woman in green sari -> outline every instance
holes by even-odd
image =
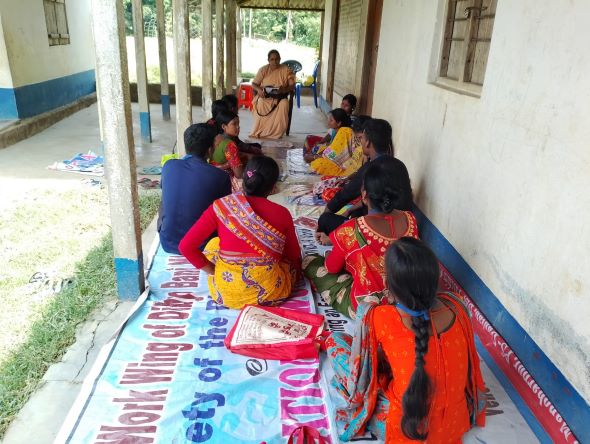
[[[241,179],[243,174],[244,162],[240,156],[240,153],[237,145],[236,140],[239,135],[240,127],[239,117],[231,111],[224,110],[216,115],[216,121],[221,128],[223,133],[217,136],[214,145],[214,149],[211,156],[210,163],[215,166],[227,171],[232,177],[232,184],[235,178]]]

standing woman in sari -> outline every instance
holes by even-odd
[[[387,246],[397,239],[404,236],[418,237],[417,223],[412,213],[395,209],[402,190],[397,189],[395,178],[390,174],[394,158],[389,158],[369,166],[365,175],[361,197],[368,208],[368,215],[347,221],[329,235],[329,241],[333,244],[333,248],[326,258],[318,255],[307,256],[304,261],[304,271],[321,297],[338,311],[351,318],[355,318],[357,309],[362,302],[369,301],[379,302],[387,297],[386,291],[384,257]]]
[[[289,105],[287,98],[289,92],[293,91],[295,84],[295,75],[288,66],[280,64],[281,57],[278,51],[274,49],[268,52],[268,64],[260,68],[252,83],[253,88],[257,94],[253,102],[252,110],[254,121],[250,137],[276,139],[281,138],[287,129]],[[270,92],[271,87],[276,90]]]
[[[480,369],[469,312],[458,295],[451,293],[437,293],[439,274],[438,261],[433,252],[421,241],[413,238],[402,238],[391,244],[386,255],[387,283],[394,305],[364,305],[358,313],[363,315],[354,337],[334,332],[326,341],[327,351],[335,372],[334,386],[347,401],[346,407],[337,411],[336,417],[341,441],[348,441],[368,430],[391,444],[424,442],[442,444],[460,444],[463,435],[473,426],[485,426],[485,386]]]
[[[267,156],[258,156],[251,159],[245,167],[242,193],[236,193],[217,200],[211,205],[187,233],[180,243],[179,250],[195,267],[203,270],[209,275],[208,282],[211,296],[217,303],[238,310],[247,304],[273,305],[289,297],[301,269],[301,254],[291,215],[287,209],[267,199],[275,187],[279,174],[278,164]],[[197,247],[216,230],[219,237],[214,238],[207,244],[203,253]]]

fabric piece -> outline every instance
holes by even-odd
[[[396,239],[406,236],[417,238],[418,234],[417,222],[411,212],[403,212],[401,216],[406,218],[407,229],[400,233],[393,233],[393,237],[386,237],[372,229],[366,221],[366,217],[362,217],[348,221],[329,235],[333,245],[332,251],[328,256],[325,264],[326,270],[330,273],[339,273],[345,268],[353,277],[352,287],[350,297],[352,310],[356,311],[358,306],[362,301],[373,300],[378,301],[385,297],[385,269],[384,258],[387,247]],[[379,216],[389,222],[393,230],[395,222],[394,216]]]
[[[355,143],[353,151],[350,159],[347,164],[343,175],[347,177],[357,172],[362,166],[365,162],[365,157],[362,148],[359,143],[357,143],[355,138]]]
[[[212,238],[205,248],[204,253],[211,262],[215,264],[215,273],[208,276],[208,284],[210,293],[214,301],[221,305],[234,309],[240,309],[248,304],[269,305],[277,304],[287,299],[290,295],[297,276],[296,269],[286,262],[278,262],[258,256],[236,256],[224,255],[219,248],[219,238]]]
[[[89,153],[79,153],[68,160],[64,160],[61,162],[55,162],[47,167],[48,169],[66,172],[71,172],[75,173],[102,176],[104,175],[104,160],[103,156],[98,155],[92,151],[87,152]]]
[[[223,251],[237,253],[247,257],[262,256],[254,247],[244,240],[236,236],[229,227],[224,224],[217,216],[212,204],[190,229],[180,243],[179,248],[183,255],[197,268],[202,268],[208,263],[207,259],[197,247],[216,231],[220,239],[220,246]],[[285,245],[281,259],[290,263],[296,270],[300,270],[301,258],[301,252],[295,231],[292,217],[287,209],[262,197],[248,196],[246,199],[254,212],[279,232],[285,236]]]
[[[211,163],[216,166],[219,166],[227,164],[230,168],[236,168],[241,166],[242,164],[239,154],[239,150],[237,144],[233,140],[228,137],[223,137],[217,144],[211,156]]]
[[[284,134],[288,125],[289,100],[285,99],[280,100],[271,98],[264,98],[257,94],[253,102],[252,114],[253,116],[253,128],[249,137],[276,139],[281,138]],[[285,65],[281,65],[273,71],[268,64],[260,68],[252,82],[263,87],[269,86],[280,87],[287,87],[290,82],[295,82],[295,77],[290,68]],[[272,108],[276,105],[276,108],[271,112]]]
[[[257,252],[261,255],[273,260],[280,260],[285,246],[286,236],[271,225],[255,213],[245,196],[238,193],[223,198],[216,201],[213,206],[216,215],[223,224],[237,237],[247,243]]]
[[[215,200],[231,193],[230,177],[224,172],[210,165],[203,159],[196,157],[192,157],[185,159],[172,159],[166,162],[162,169],[161,183],[162,189],[162,198],[160,210],[159,227],[160,241],[164,250],[170,253],[179,254],[178,246],[180,241],[183,237],[204,212]],[[196,248],[202,248],[208,237],[204,237]]]
[[[344,176],[349,163],[352,158],[352,155],[355,149],[354,142],[354,134],[351,128],[347,127],[340,127],[334,138],[327,144],[319,146],[318,153],[322,157],[311,162],[310,166],[312,170],[321,175],[340,176]]]
[[[327,205],[328,209],[333,213],[337,213],[342,208],[349,203],[360,197],[362,185],[364,180],[364,174],[372,162],[380,162],[380,159],[385,159],[390,156],[386,155],[382,155],[370,161],[364,163],[356,173],[349,176],[349,180]],[[401,160],[395,158],[395,165],[390,173],[396,179],[396,188],[402,191],[399,202],[397,202],[396,209],[404,211],[410,211],[413,205],[412,196],[412,192],[409,175],[406,166]]]
[[[377,343],[373,327],[373,305],[365,304],[359,310],[359,316],[362,320],[359,324],[358,330],[353,337],[345,333],[335,332],[326,340],[327,355],[335,374],[331,384],[346,401],[346,407],[336,410],[336,422],[340,439],[344,441],[349,441],[355,437],[363,435],[366,429],[382,439],[385,437],[385,421],[389,403],[378,382],[378,362]]]
[[[307,135],[304,142],[303,155],[312,153],[315,147],[323,141],[326,136],[312,135]]]
[[[318,195],[316,196],[321,196],[324,191],[328,189],[340,188],[346,183],[347,179],[342,177],[334,176],[322,176],[320,181],[313,185],[313,194]]]
[[[317,293],[321,296],[324,301],[329,304],[341,313],[351,318],[355,318],[355,312],[352,308],[351,304],[350,295],[353,279],[349,273],[345,272],[334,274],[328,273],[325,267],[325,258],[319,255],[310,255],[305,258],[303,262],[303,269],[305,276],[309,279]]]

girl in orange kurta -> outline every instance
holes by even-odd
[[[287,65],[280,65],[280,53],[274,49],[268,52],[268,64],[259,69],[258,73],[252,82],[253,89],[256,91],[257,95],[253,102],[252,114],[254,119],[253,128],[249,137],[260,138],[280,139],[286,131],[288,124],[288,119],[289,103],[286,97],[289,92],[293,90],[295,83],[295,75]],[[271,93],[266,90],[269,86],[277,89]]]
[[[361,434],[367,429],[382,437],[384,421],[386,443],[407,443],[424,442],[440,444],[455,444],[461,442],[463,434],[475,425],[485,425],[485,388],[481,374],[471,324],[467,310],[458,296],[451,293],[436,293],[439,273],[438,262],[431,250],[418,239],[404,237],[394,242],[387,252],[386,261],[388,287],[395,305],[364,306],[358,311],[364,315],[359,331],[352,340],[339,333],[335,333],[325,342],[336,373],[334,385],[347,400],[347,407],[336,412],[341,440],[347,441]],[[389,371],[378,371],[378,347],[384,352]]]

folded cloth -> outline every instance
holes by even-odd
[[[79,153],[72,157],[71,159],[60,162],[54,162],[52,165],[48,166],[48,169],[67,172],[96,175],[102,176],[104,173],[104,158],[91,151],[85,154]]]
[[[144,167],[142,170],[143,174],[150,175],[161,175],[162,169],[162,167],[154,166],[150,166],[152,167]]]

